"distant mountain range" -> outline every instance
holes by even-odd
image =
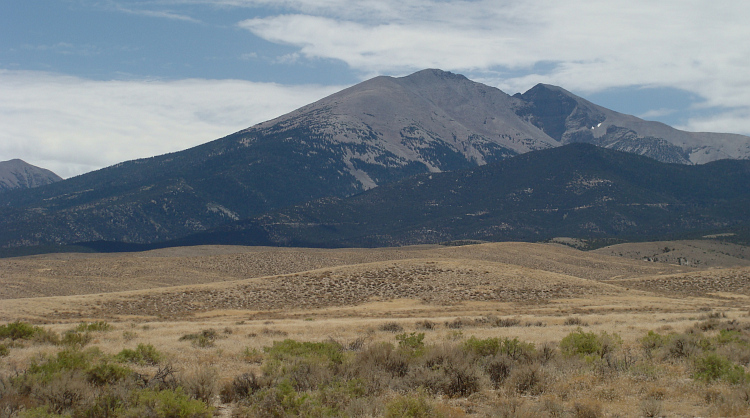
[[[128,162],[46,186],[25,190],[11,190],[0,194],[0,246],[7,247],[98,241],[149,243],[176,240],[229,224],[321,198],[341,199],[419,174],[472,169],[532,151],[552,149],[570,143],[583,142],[643,155],[665,163],[705,163],[723,158],[750,159],[750,137],[729,134],[687,133],[656,122],[649,122],[597,106],[558,87],[540,84],[523,94],[510,96],[497,89],[471,81],[462,76],[438,70],[425,70],[402,78],[376,77],[283,116],[211,142],[180,152]],[[539,190],[544,179],[527,172],[530,189]],[[384,239],[395,244],[419,240]],[[337,237],[335,241],[343,243],[349,238]],[[272,242],[288,242],[281,238]]]
[[[15,189],[26,189],[45,185],[57,182],[63,179],[49,170],[37,167],[19,159],[0,162],[0,192]]]
[[[241,221],[177,241],[169,245],[213,244],[379,247],[467,240],[506,241],[541,241],[563,236],[602,240],[611,239],[623,241],[695,237],[704,234],[731,231],[747,231],[750,226],[750,160],[725,160],[693,166],[662,163],[646,157],[602,148],[589,144],[570,144],[562,147],[529,153],[500,162],[461,171],[419,175],[347,198],[326,198]]]

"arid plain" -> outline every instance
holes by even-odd
[[[110,354],[145,343],[163,351],[175,369],[186,375],[211,367],[217,384],[228,383],[240,372],[265,373],[262,364],[247,357],[284,339],[315,342],[331,341],[352,350],[381,342],[396,342],[393,335],[424,335],[425,345],[456,344],[472,339],[513,338],[539,346],[558,343],[576,330],[600,335],[616,333],[622,341],[619,349],[641,356],[642,339],[651,330],[665,335],[685,332],[708,320],[750,325],[750,252],[748,248],[712,240],[699,240],[618,245],[585,252],[561,244],[493,243],[458,246],[424,246],[370,249],[320,249],[202,246],[119,254],[53,254],[0,260],[0,324],[24,321],[61,334],[83,322],[107,321],[112,330],[94,333],[91,344]],[[590,380],[585,373],[553,377],[544,391],[511,395],[507,387],[483,385],[468,396],[426,395],[443,416],[580,416],[587,411],[599,416],[640,416],[653,409],[666,416],[742,415],[750,410],[729,400],[738,388],[721,380],[708,383],[689,378],[692,362],[673,362],[663,365],[664,377],[643,378],[630,374],[606,377],[593,366]],[[60,351],[52,345],[22,344],[1,359],[4,377],[25,369],[36,357]],[[220,335],[204,346],[189,343],[181,336],[216,329]],[[379,416],[390,412],[375,405],[351,407],[343,415]],[[218,391],[213,402],[217,414],[242,416],[234,403],[222,401]],[[157,373],[159,365],[134,365],[144,375]],[[384,403],[401,395],[392,387],[382,397]],[[725,405],[710,397],[713,392],[726,397]],[[707,338],[718,330],[708,327]]]

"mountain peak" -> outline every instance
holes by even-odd
[[[56,182],[63,179],[51,171],[29,164],[20,159],[13,159],[0,162],[0,191],[14,189],[29,188],[36,187]]]
[[[438,69],[424,69],[402,78],[407,80],[428,79],[457,80],[469,80],[465,76],[447,71],[442,70]]]

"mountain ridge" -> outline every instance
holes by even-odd
[[[61,181],[61,177],[49,170],[29,164],[20,159],[12,159],[7,161],[0,161],[0,192],[16,189],[26,189],[45,185]]]
[[[723,160],[704,165],[665,164],[645,157],[575,142],[558,148],[524,154],[504,161],[457,172],[423,174],[343,199],[327,198],[245,220],[175,242],[174,245],[221,244],[344,247],[370,247],[437,243],[456,240],[519,241],[543,241],[559,236],[571,236],[590,239],[641,240],[669,237],[696,236],[714,231],[750,226],[750,220],[744,208],[750,203],[750,191],[744,186],[750,179],[750,161]]]
[[[277,209],[325,197],[343,198],[415,175],[467,169],[529,152],[559,147],[565,143],[584,142],[644,154],[663,161],[689,163],[690,153],[670,139],[639,135],[635,125],[652,126],[645,121],[596,106],[560,88],[540,85],[521,95],[511,96],[495,88],[471,81],[463,76],[430,68],[402,78],[380,76],[361,83],[289,113],[216,140],[183,151],[122,163],[57,183],[23,191],[13,190],[0,194],[0,246],[7,247],[105,240],[129,243],[151,243],[178,239],[241,219],[249,219]],[[736,157],[750,157],[750,138],[741,136]],[[703,153],[707,160],[718,156],[717,148]],[[725,142],[740,136],[715,136]]]

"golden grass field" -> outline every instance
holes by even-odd
[[[80,322],[107,321],[115,330],[95,334],[90,344],[111,355],[141,343],[156,346],[180,372],[188,374],[207,366],[217,371],[216,381],[225,382],[243,372],[263,373],[261,365],[247,360],[246,350],[259,350],[285,338],[300,341],[336,341],[346,346],[358,340],[371,344],[381,341],[395,342],[394,333],[383,330],[383,323],[397,322],[406,333],[424,332],[426,345],[477,338],[508,337],[538,345],[559,341],[580,327],[587,332],[619,334],[626,349],[636,351],[640,339],[650,331],[681,333],[711,315],[750,324],[750,252],[744,247],[706,240],[618,245],[588,252],[556,244],[494,243],[460,246],[423,246],[370,249],[319,249],[203,246],[121,254],[58,254],[0,259],[0,324],[23,320],[63,334]],[[642,380],[627,374],[615,378],[579,372],[557,378],[542,395],[511,395],[504,389],[484,389],[466,397],[433,396],[431,401],[444,406],[443,416],[536,416],[552,400],[561,406],[562,415],[545,412],[549,416],[582,416],[579,403],[592,402],[592,416],[642,416],[645,401],[658,400],[660,416],[717,416],[750,414],[750,407],[719,408],[710,393],[729,394],[737,389],[725,382],[703,383],[689,378],[690,363],[671,362],[660,369],[665,376]],[[24,369],[34,359],[60,350],[54,345],[30,344],[11,349],[9,355],[0,359],[4,376]],[[179,337],[208,329],[221,330],[221,335],[211,347],[197,347]],[[516,326],[483,326],[482,317],[514,318]],[[216,415],[231,416],[234,406],[215,401]],[[428,331],[419,327],[418,321],[431,320],[438,326]],[[155,366],[139,366],[143,373],[154,373]],[[464,325],[447,325],[460,317]],[[399,396],[393,389],[385,398]]]

